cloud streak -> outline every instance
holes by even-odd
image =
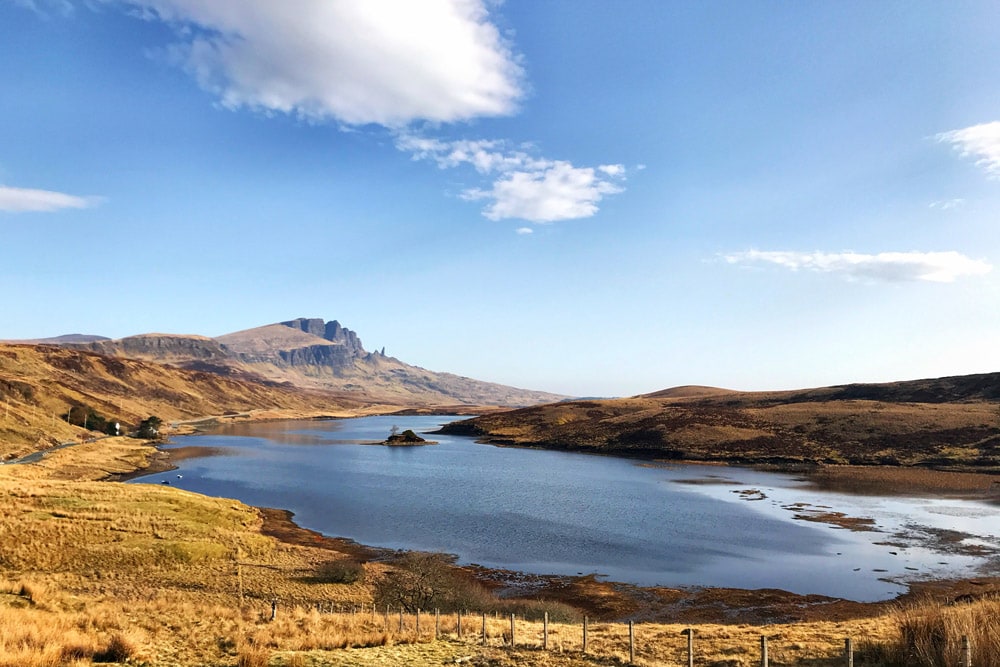
[[[977,166],[981,167],[991,178],[1000,180],[1000,121],[995,121],[941,133],[935,136],[938,141],[951,144],[962,156],[975,158]]]
[[[523,71],[510,45],[490,19],[485,0],[281,0],[101,0],[107,3],[127,6],[144,19],[166,22],[176,27],[179,40],[169,50],[172,60],[187,69],[203,88],[218,96],[224,106],[294,114],[314,120],[335,120],[350,126],[374,124],[397,128],[415,121],[449,122],[513,114],[522,95]]]
[[[481,175],[494,177],[489,188],[475,187],[464,190],[460,196],[467,201],[487,201],[482,213],[489,220],[519,219],[537,223],[546,223],[590,217],[598,213],[598,204],[607,196],[622,192],[627,169],[621,164],[608,164],[595,167],[577,167],[569,162],[536,157],[527,151],[508,147],[505,142],[494,140],[468,140],[448,141],[405,134],[397,137],[397,148],[412,155],[413,159],[434,161],[442,170],[467,165]]]
[[[66,209],[85,209],[99,204],[104,200],[99,197],[81,197],[53,191],[34,189],[19,188],[0,185],[0,211],[17,213],[24,212],[51,212]]]
[[[820,252],[767,251],[751,250],[723,255],[723,259],[730,264],[743,265],[772,264],[795,272],[805,271],[840,274],[852,279],[864,279],[890,282],[923,281],[949,283],[963,277],[984,275],[992,271],[992,265],[982,260],[975,260],[955,251],[939,252],[888,252],[873,254],[865,254],[853,252],[828,253]]]

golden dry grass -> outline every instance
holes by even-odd
[[[457,615],[440,617],[441,642],[433,645],[436,621],[431,613],[422,614],[418,635],[415,616],[405,614],[401,631],[397,613],[372,612],[370,583],[320,584],[312,574],[332,558],[351,558],[326,549],[289,545],[262,535],[259,511],[231,500],[204,497],[167,486],[62,480],[48,468],[5,466],[0,475],[0,581],[0,648],[6,665],[32,667],[86,663],[123,645],[134,662],[175,667],[191,665],[237,665],[441,664],[442,660],[473,656],[477,664],[611,664],[627,655],[627,631],[622,623],[591,623],[587,659],[581,658],[581,627],[550,623],[549,652],[541,652],[542,623],[518,619],[515,653],[509,653],[509,618],[488,616],[486,646],[481,646],[481,616],[466,615],[461,639],[457,635]],[[884,640],[890,627],[883,618],[838,623],[782,625],[779,632],[749,625],[701,625],[696,629],[700,654],[728,660],[749,660],[761,631],[773,635],[773,654],[787,659],[834,657],[844,635]],[[637,624],[637,664],[658,664],[675,659],[685,647],[680,625]],[[369,582],[384,565],[365,564]],[[271,600],[279,599],[276,621],[270,622]],[[357,613],[324,613],[343,607],[364,609]]]
[[[79,441],[100,435],[69,424],[63,418],[72,405],[87,405],[101,415],[133,428],[144,418],[154,414],[167,422],[200,418],[206,415],[220,415],[219,419],[295,417],[323,414],[348,416],[363,412],[361,400],[356,396],[318,392],[237,380],[209,373],[188,371],[145,361],[102,356],[94,353],[43,345],[0,344],[0,460],[17,457],[64,442]]]

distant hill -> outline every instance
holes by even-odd
[[[446,373],[431,371],[405,363],[380,351],[367,352],[356,333],[334,321],[300,318],[210,338],[197,335],[145,334],[114,340],[76,341],[50,342],[113,356],[167,363],[181,368],[204,371],[239,379],[284,383],[298,387],[356,393],[359,399],[411,408],[463,405],[518,407],[566,399],[562,395],[516,388]]]
[[[73,333],[54,337],[36,339],[16,340],[0,340],[0,343],[27,344],[55,344],[57,345],[67,343],[87,343],[104,340],[110,340],[109,338],[102,336]]]
[[[165,422],[265,410],[281,412],[281,416],[346,415],[365,412],[366,406],[353,395],[302,389],[286,385],[262,384],[204,372],[174,368],[147,361],[106,356],[90,351],[47,345],[0,344],[0,460],[76,439],[88,433],[83,427],[94,428],[100,419],[121,423],[124,431],[134,429],[140,421],[152,415],[158,416]]]
[[[878,384],[856,384],[783,392],[742,392],[706,387],[680,387],[631,398],[566,402],[492,414],[445,426],[446,432],[476,436],[488,443],[604,453],[655,459],[752,463],[839,463],[885,465],[922,465],[1000,470],[1000,373]]]

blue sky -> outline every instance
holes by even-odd
[[[1000,363],[1000,7],[993,2],[753,2],[405,0],[0,0],[0,340],[83,332],[117,337],[146,332],[220,334],[300,316],[334,319],[357,331],[366,345],[426,368],[572,395],[628,395],[683,384],[774,389],[998,371]]]

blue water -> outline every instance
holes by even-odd
[[[905,590],[893,577],[970,576],[984,559],[934,552],[917,544],[886,546],[887,534],[916,522],[931,527],[951,527],[956,520],[989,544],[999,543],[1000,510],[969,502],[861,498],[812,490],[795,477],[746,469],[687,465],[658,468],[619,458],[481,445],[466,437],[427,435],[441,444],[417,447],[387,447],[361,443],[383,440],[393,426],[425,433],[457,417],[387,417],[329,421],[297,421],[232,426],[207,435],[177,437],[169,447],[203,447],[206,455],[180,461],[178,471],[139,478],[137,483],[169,483],[195,492],[294,511],[298,525],[373,546],[446,552],[458,555],[462,562],[542,574],[600,574],[612,580],[647,585],[696,585],[780,589],[865,600],[886,599]],[[794,501],[831,506],[852,516],[873,516],[885,533],[854,533],[825,525],[794,520],[787,506]],[[763,501],[749,501],[737,492],[753,488],[768,496]]]

